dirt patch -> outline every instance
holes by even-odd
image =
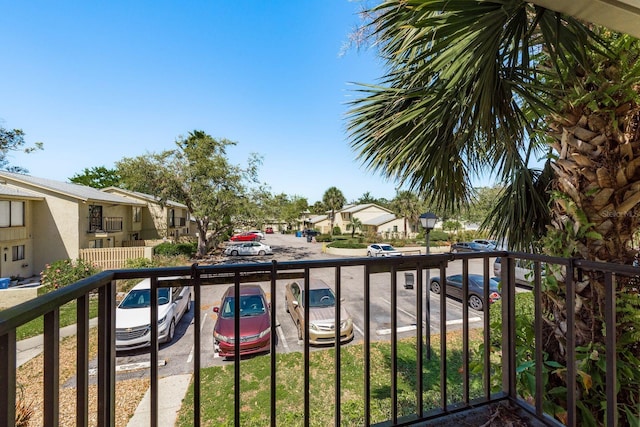
[[[23,405],[31,411],[28,426],[43,426],[44,393],[43,376],[43,355],[41,354],[19,367],[16,374],[17,378],[17,385],[18,405]],[[59,426],[76,426],[76,388],[68,384],[75,384],[76,366],[76,337],[66,337],[60,342],[59,361],[59,381],[61,385],[59,395]],[[116,400],[115,425],[125,427],[132,416],[149,386],[149,379],[133,379],[117,381],[116,386]],[[89,388],[89,426],[97,426],[97,385],[93,384]],[[95,359],[97,352],[97,328],[90,330],[89,359]]]

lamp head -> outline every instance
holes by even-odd
[[[420,217],[419,217],[422,227],[428,230],[432,230],[434,228],[438,218],[434,213],[428,212],[420,215]]]

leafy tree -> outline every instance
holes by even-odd
[[[333,236],[334,228],[335,215],[335,211],[342,209],[346,201],[346,200],[342,192],[336,187],[331,187],[326,190],[323,196],[323,204],[331,211],[330,218],[330,236]]]
[[[309,207],[310,212],[317,215],[321,215],[325,213],[328,209],[322,201],[316,201],[314,204]]]
[[[366,191],[355,203],[358,204],[375,204],[378,200],[372,196],[370,192]]]
[[[403,218],[404,232],[404,238],[407,239],[407,222],[409,221],[414,224],[418,222],[421,212],[422,204],[417,195],[410,191],[399,191],[394,199],[392,200],[391,205],[392,210],[399,216]]]
[[[120,185],[120,175],[116,169],[109,169],[103,166],[96,166],[98,167],[87,168],[83,169],[82,173],[76,174],[70,178],[70,182],[95,188],[100,189],[106,188],[112,186],[116,187]]]
[[[347,230],[351,230],[351,237],[353,238],[357,230],[362,230],[362,221],[358,218],[353,216],[352,215],[348,224],[347,222],[346,228],[347,226]]]
[[[630,242],[640,223],[640,94],[640,48],[638,40],[586,25],[575,19],[520,0],[451,2],[447,0],[389,0],[372,9],[371,32],[388,67],[380,85],[361,86],[361,97],[353,102],[349,118],[351,144],[366,165],[403,184],[431,195],[437,207],[446,212],[468,206],[473,196],[472,176],[491,170],[505,188],[491,211],[492,221],[490,230],[495,237],[507,237],[510,248],[530,250],[542,246],[548,254],[627,263],[631,262]],[[604,285],[600,277],[589,275],[579,284],[576,299],[581,303],[566,311],[563,274],[549,274],[543,297],[545,348],[549,362],[562,367],[566,362],[566,320],[575,315],[577,344],[580,348],[578,364],[586,370],[582,378],[603,379],[590,359],[595,351],[604,354]],[[578,423],[588,425],[595,418],[602,419],[603,385],[593,386],[585,380],[581,385],[581,418]],[[637,414],[637,369],[630,375],[619,375],[619,414]],[[617,295],[626,302],[624,330],[639,330],[640,320],[629,315],[632,304],[626,296],[636,291],[623,280],[617,280]],[[636,339],[618,340],[618,360],[640,360],[640,352]],[[560,376],[548,376],[548,390],[566,388],[566,381]],[[541,170],[530,166],[539,158],[548,158]],[[624,421],[630,424],[638,421],[631,416]],[[552,393],[543,398],[551,403]]]
[[[37,142],[30,146],[26,146],[26,143],[24,139],[24,132],[20,129],[7,129],[3,127],[0,127],[0,169],[17,173],[29,173],[26,168],[19,166],[11,166],[7,157],[10,152],[21,151],[25,153],[30,153],[34,151],[43,149],[43,145],[41,142]]]
[[[246,168],[230,164],[226,156],[226,147],[236,144],[226,139],[215,139],[202,131],[196,130],[189,133],[187,137],[179,137],[176,141],[176,149],[162,152],[157,154],[151,153],[134,158],[125,158],[116,164],[126,189],[156,195],[161,201],[174,200],[186,205],[190,215],[195,218],[198,230],[198,240],[197,257],[203,257],[211,243],[216,244],[226,237],[232,228],[231,220],[239,211],[246,190],[245,182],[255,182],[259,160],[255,154],[250,157]]]

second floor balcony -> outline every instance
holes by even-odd
[[[0,405],[0,425],[15,425],[16,405],[22,398],[17,365],[17,329],[34,319],[44,320],[44,351],[40,372],[31,372],[32,381],[43,397],[38,417],[43,426],[61,426],[61,402],[71,400],[73,425],[118,425],[123,400],[131,398],[119,384],[126,379],[117,367],[121,352],[116,352],[116,285],[121,279],[150,279],[149,348],[136,354],[146,354],[146,364],[136,375],[149,380],[149,426],[163,425],[161,400],[176,391],[159,386],[167,365],[181,353],[189,355],[184,369],[191,379],[175,425],[378,425],[383,426],[461,424],[482,425],[491,419],[537,426],[580,425],[582,385],[577,356],[575,319],[566,322],[567,365],[563,369],[569,384],[561,398],[563,413],[548,413],[544,386],[549,377],[545,365],[541,284],[546,266],[556,266],[567,274],[567,306],[576,306],[575,289],[587,273],[602,275],[606,307],[616,307],[615,283],[637,272],[633,267],[505,252],[481,253],[233,264],[157,269],[107,271],[0,313],[0,387],[7,391]],[[212,332],[215,307],[221,307],[223,292],[231,287],[236,313],[241,313],[241,284],[257,284],[263,289],[269,309],[268,347],[258,355],[239,356],[249,339],[233,339],[242,335],[242,316],[232,316],[233,330],[227,343],[232,355],[225,360],[216,352]],[[606,323],[606,355],[602,353],[605,385],[604,416],[596,421],[604,425],[628,425],[624,414],[617,414],[616,315],[609,314]],[[161,343],[163,325],[157,320],[164,288],[190,285],[194,308],[177,328],[173,342]],[[72,373],[61,368],[60,309],[72,301],[76,306],[76,346]],[[321,321],[300,327],[291,311],[299,308],[304,319],[312,319],[313,298],[312,281],[324,280],[334,292],[333,312]],[[342,328],[330,326],[345,323],[344,308],[353,323],[353,338],[340,345],[311,345],[324,328],[329,342],[341,341]],[[530,302],[532,335],[523,337],[519,300],[523,294]],[[521,259],[530,263],[529,289],[516,287],[517,265]],[[493,260],[501,258],[499,299],[489,285],[494,279]],[[448,298],[443,297],[445,282],[460,279],[460,288]],[[301,283],[298,302],[294,305],[287,290],[292,282]],[[90,307],[97,309],[97,327],[92,328]],[[479,282],[485,285],[480,293],[471,289]]]
[[[89,229],[87,233],[96,233],[107,232],[105,233],[114,232],[118,232],[123,231],[123,217],[103,217],[99,224],[92,224]]]

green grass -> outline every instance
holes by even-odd
[[[304,391],[307,387],[310,392],[310,426],[334,425],[334,399],[335,349],[326,349],[310,353],[310,384],[303,384],[303,353],[277,354],[276,425],[296,426],[304,424]],[[241,426],[262,426],[270,424],[270,358],[262,356],[240,361]],[[201,369],[201,426],[233,426],[234,418],[234,363],[228,363],[223,366]],[[341,426],[364,425],[364,362],[362,345],[351,345],[342,347],[341,358]],[[376,423],[391,419],[391,356],[389,343],[371,343],[371,422]],[[416,412],[416,356],[415,339],[399,341],[397,348],[398,371],[397,378],[399,416],[410,415]],[[447,393],[450,404],[462,401],[462,341],[459,333],[449,333],[447,340]],[[440,363],[439,340],[432,337],[432,361],[424,360],[423,379],[423,395],[424,405],[427,410],[439,407],[440,397]],[[193,418],[193,383],[178,416],[177,426],[191,426]],[[482,396],[482,376],[470,374],[470,398]],[[479,334],[473,338],[470,348],[478,349],[481,338]],[[471,358],[479,357],[477,352],[472,352]]]
[[[44,329],[44,321],[43,317],[39,317],[17,328],[16,335],[17,340],[21,340],[42,334]],[[76,323],[76,301],[72,301],[60,307],[60,327],[71,325]],[[89,313],[90,318],[97,317],[98,311],[98,302],[97,298],[90,298]]]

